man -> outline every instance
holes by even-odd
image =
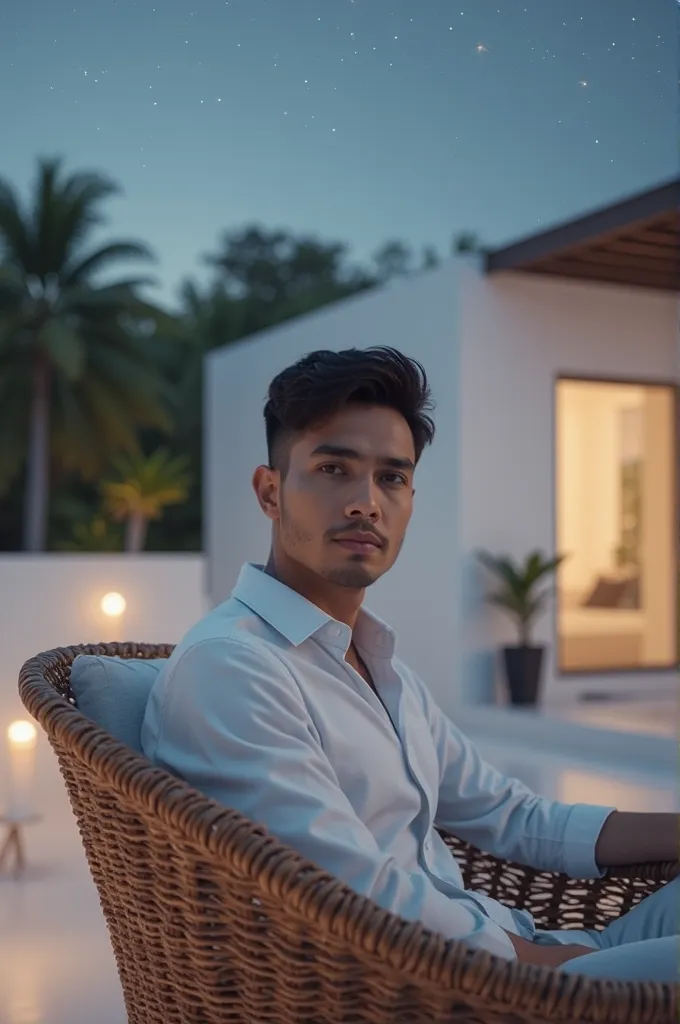
[[[482,894],[464,891],[460,870],[435,830],[437,825],[500,857],[578,877],[597,877],[610,865],[678,858],[678,820],[675,815],[619,813],[612,808],[563,804],[542,798],[485,764],[474,747],[437,707],[423,682],[395,657],[395,633],[362,606],[365,589],[390,569],[399,553],[413,509],[415,468],[423,450],[434,436],[429,388],[423,367],[392,348],[312,353],[273,379],[264,411],[269,464],[257,467],[252,481],[259,506],[272,523],[272,544],[267,566],[245,565],[232,596],[191,630],[175,650],[151,694],[142,734],[145,754],[209,796],[261,823],[288,845],[394,914],[501,957],[600,977],[672,981],[678,978],[679,883],[675,880],[602,933],[541,933],[527,912],[509,909]]]

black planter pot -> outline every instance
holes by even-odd
[[[533,705],[537,703],[540,686],[544,651],[544,647],[516,646],[514,647],[504,647],[503,652],[506,676],[511,704],[516,705]]]

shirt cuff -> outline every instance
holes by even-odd
[[[584,804],[576,804],[571,808],[564,832],[563,843],[565,871],[574,879],[600,878],[605,877],[607,869],[598,867],[595,858],[595,850],[597,841],[607,818],[614,812],[616,808]]]

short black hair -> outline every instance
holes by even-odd
[[[401,413],[411,429],[417,463],[425,446],[432,442],[435,430],[434,422],[428,414],[434,407],[425,371],[420,363],[387,346],[375,346],[364,349],[352,348],[339,351],[321,350],[310,353],[277,375],[270,384],[264,411],[269,467],[286,471],[289,446],[295,435],[320,426],[349,403],[389,407]]]

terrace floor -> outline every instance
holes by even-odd
[[[610,729],[619,732],[650,735],[674,739],[678,737],[680,722],[680,703],[676,700],[661,696],[642,700],[629,699],[625,700],[583,701],[578,705],[559,712],[559,716],[566,720],[593,727]]]

